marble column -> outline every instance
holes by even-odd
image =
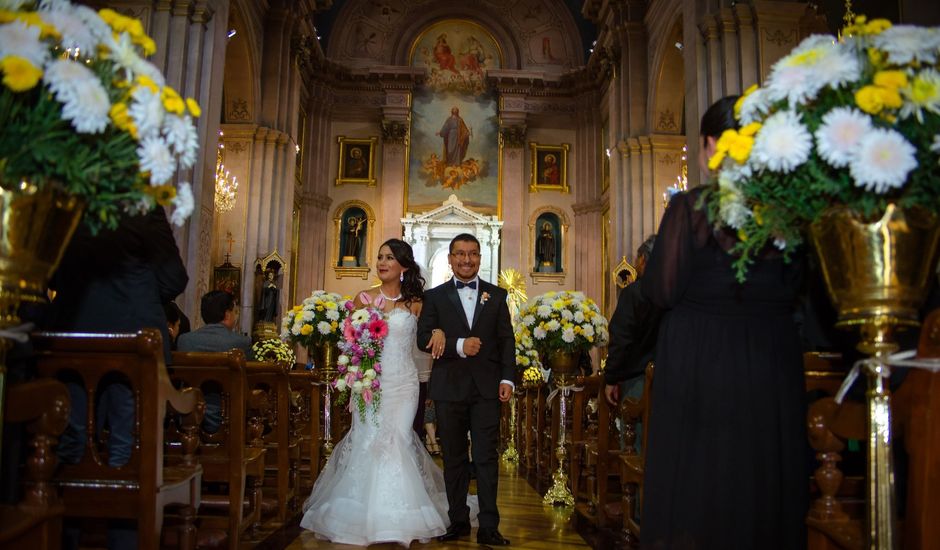
[[[525,91],[521,89],[504,88],[498,89],[499,95],[500,144],[502,172],[501,177],[502,234],[501,238],[502,246],[499,263],[502,269],[511,268],[523,273],[528,271],[526,264],[527,230],[526,221],[522,215],[515,215],[517,211],[521,213],[528,199],[528,186],[525,180],[526,149],[526,120]]]

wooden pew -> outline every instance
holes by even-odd
[[[292,438],[298,441],[300,452],[300,462],[298,466],[299,490],[304,499],[310,492],[322,467],[322,455],[321,451],[322,437],[321,417],[322,413],[321,394],[323,383],[313,372],[303,369],[290,370],[289,377],[293,400],[291,412],[291,424]]]
[[[620,413],[624,436],[625,450],[619,455],[620,469],[620,479],[622,487],[622,537],[629,546],[638,544],[640,536],[640,523],[638,519],[638,511],[642,508],[644,468],[650,417],[651,402],[651,392],[654,370],[654,363],[649,363],[645,369],[644,386],[640,398],[625,397],[621,402]],[[640,452],[636,453],[635,442],[637,436],[636,427],[638,422],[642,422],[643,430],[641,441]]]
[[[187,387],[201,388],[204,392],[220,389],[222,422],[218,432],[210,434],[201,428],[200,435],[202,444],[199,450],[199,460],[204,470],[203,483],[225,483],[228,492],[216,495],[205,490],[202,498],[204,513],[200,515],[200,528],[220,527],[226,531],[230,550],[237,550],[247,528],[256,526],[260,522],[266,450],[262,439],[263,423],[261,416],[268,408],[268,395],[260,390],[248,390],[245,354],[240,350],[235,349],[217,353],[195,352],[173,352],[173,381]],[[213,510],[224,510],[227,516],[220,524],[218,516],[208,515]],[[248,511],[245,514],[246,498]]]
[[[570,444],[569,461],[569,477],[572,493],[575,498],[575,507],[579,513],[593,523],[596,517],[595,503],[592,497],[596,486],[596,451],[599,427],[598,422],[598,388],[603,386],[603,381],[599,375],[587,377],[578,377],[575,383],[581,390],[570,394],[569,398],[571,419],[571,425],[567,438]]]
[[[173,389],[167,374],[161,335],[156,329],[145,329],[135,334],[85,334],[39,333],[32,337],[37,356],[37,369],[42,376],[52,378],[72,373],[80,376],[88,399],[87,419],[88,434],[83,457],[78,464],[62,464],[56,478],[65,508],[65,517],[90,518],[121,518],[137,520],[139,548],[149,550],[159,548],[165,506],[172,504],[181,505],[180,547],[195,548],[195,531],[193,519],[199,506],[202,469],[193,456],[197,442],[195,437],[186,438],[182,450],[184,457],[173,466],[165,465],[163,432],[167,403],[173,410],[186,415],[185,428],[191,434],[201,417],[204,404],[198,391]],[[125,465],[116,468],[108,467],[103,451],[96,442],[95,394],[102,379],[117,374],[132,388],[137,404],[131,457]]]
[[[277,500],[277,519],[282,522],[287,520],[289,505],[297,495],[297,470],[300,457],[299,438],[291,438],[291,390],[289,380],[289,370],[292,365],[285,362],[247,362],[246,367],[249,389],[259,389],[266,392],[271,402],[271,408],[265,418],[266,430],[262,437],[266,451],[266,478],[273,479]]]
[[[7,391],[4,415],[4,423],[15,423],[28,422],[27,431],[32,435],[30,445],[33,450],[27,462],[24,497],[17,505],[0,505],[0,548],[28,548],[32,550],[51,550],[61,547],[61,523],[64,507],[60,501],[57,489],[51,481],[57,462],[54,450],[58,437],[66,427],[69,413],[69,397],[66,387],[60,382],[50,379],[42,379],[11,386]]]

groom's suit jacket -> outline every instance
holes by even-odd
[[[468,399],[475,384],[481,396],[488,399],[497,399],[500,380],[514,380],[515,366],[514,338],[505,290],[480,279],[472,327],[468,322],[454,280],[452,279],[424,293],[422,310],[417,329],[417,342],[420,349],[425,350],[434,328],[439,328],[445,332],[446,344],[442,356],[434,361],[429,382],[429,397],[434,400],[457,401]],[[456,345],[458,338],[467,338],[476,336],[481,340],[481,348],[477,356],[462,358],[457,352]]]

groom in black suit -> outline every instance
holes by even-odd
[[[467,433],[470,433],[480,507],[477,543],[489,545],[509,545],[498,531],[499,517],[496,501],[498,474],[498,448],[500,401],[508,401],[512,393],[515,367],[514,340],[505,290],[479,279],[480,243],[472,234],[460,234],[450,242],[449,259],[455,277],[425,293],[417,333],[418,347],[429,348],[435,359],[429,382],[429,396],[435,401],[439,439],[443,450],[444,475],[449,507],[450,526],[441,541],[453,540],[470,535],[469,509],[466,503],[470,478]]]

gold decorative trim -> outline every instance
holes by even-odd
[[[612,281],[617,288],[622,289],[629,285],[631,283],[637,279],[637,272],[634,266],[633,266],[627,261],[626,256],[622,256],[621,261],[615,266],[611,272]]]
[[[367,267],[350,267],[334,266],[334,271],[337,279],[348,278],[346,277],[355,278],[359,278],[366,281],[368,279],[371,268]]]
[[[559,285],[564,285],[567,273],[546,273],[530,271],[530,277],[534,283],[546,282],[551,283],[553,282]]]

